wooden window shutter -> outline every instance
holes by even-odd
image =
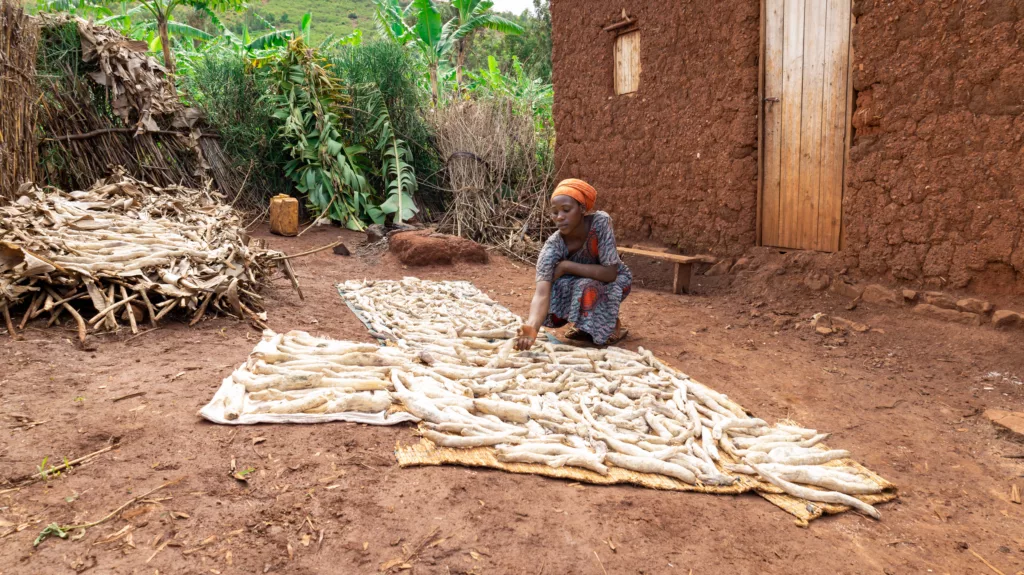
[[[633,93],[638,90],[641,70],[640,59],[640,35],[638,29],[618,35],[615,40],[614,51],[614,86],[616,95]]]

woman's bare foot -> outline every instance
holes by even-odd
[[[626,328],[622,327],[620,322],[617,320],[615,329],[613,333],[609,338],[606,343],[606,345],[614,345],[627,337],[629,332]]]

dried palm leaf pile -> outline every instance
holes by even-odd
[[[196,189],[177,186],[155,187],[119,173],[85,191],[64,192],[59,189],[31,187],[16,200],[0,204],[0,305],[9,333],[16,333],[9,313],[18,303],[28,302],[20,326],[43,314],[49,314],[49,325],[61,320],[63,311],[75,319],[82,343],[90,331],[117,330],[126,324],[136,333],[139,324],[147,321],[154,326],[169,314],[196,323],[209,311],[250,319],[263,326],[259,313],[263,308],[258,291],[283,254],[250,246],[235,211],[208,188]],[[292,275],[286,259],[282,261],[287,274]]]
[[[421,447],[397,449],[400,462],[404,464],[458,463],[553,475],[600,483],[628,482],[655,487],[723,493],[754,491],[798,498],[797,515],[812,502],[830,512],[853,508],[877,519],[879,515],[871,503],[895,498],[893,486],[850,459],[849,451],[824,448],[822,442],[828,435],[793,425],[767,423],[751,416],[735,402],[658,360],[648,351],[634,352],[619,348],[585,349],[542,341],[526,352],[515,352],[509,331],[515,322],[513,314],[464,282],[406,281],[349,282],[339,287],[349,306],[389,344],[385,347],[319,338],[300,332],[278,334],[267,331],[246,363],[225,379],[215,398],[199,414],[221,423],[294,422],[346,419],[385,424],[412,418],[420,421]]]
[[[129,175],[159,186],[182,185],[200,188],[206,179],[213,178],[219,190],[232,199],[240,188],[239,177],[220,149],[216,135],[203,130],[199,111],[183,104],[166,69],[149,55],[147,43],[129,39],[114,29],[66,14],[43,14],[38,19],[42,33],[40,45],[40,67],[36,79],[43,96],[38,98],[41,166],[42,173],[35,180],[67,189],[81,189],[110,174],[111,166],[122,166]]]

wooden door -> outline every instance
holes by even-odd
[[[761,244],[771,246],[836,252],[839,247],[850,100],[849,72],[850,66],[851,0],[764,0],[763,150],[761,197]]]

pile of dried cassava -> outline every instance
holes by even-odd
[[[421,435],[438,446],[452,448],[494,447],[498,461],[579,467],[606,476],[609,466],[670,477],[689,484],[730,485],[743,473],[805,500],[846,505],[878,519],[878,511],[854,495],[879,494],[883,487],[855,467],[842,464],[850,452],[824,449],[819,445],[828,435],[795,426],[772,425],[749,415],[738,404],[656,359],[649,351],[633,352],[620,348],[586,349],[543,342],[526,352],[514,351],[514,339],[453,333],[453,324],[470,322],[469,315],[454,312],[460,300],[483,306],[486,296],[462,285],[438,285],[427,293],[461,292],[468,297],[432,305],[439,311],[433,322],[414,323],[396,311],[414,303],[395,296],[407,282],[367,282],[362,289],[350,282],[344,291],[361,294],[360,307],[373,329],[389,328],[402,338],[385,347],[315,338],[299,331],[283,335],[267,332],[246,363],[226,379],[215,400],[227,420],[259,421],[257,414],[406,411],[421,421]]]
[[[138,324],[148,320],[153,326],[172,313],[196,323],[205,313],[217,311],[240,318],[248,318],[261,325],[259,287],[276,265],[275,260],[282,254],[251,246],[235,212],[210,190],[174,186],[158,188],[119,174],[84,191],[65,192],[52,188],[29,188],[16,200],[0,204],[0,307],[11,335],[16,332],[9,312],[19,303],[28,301],[20,326],[47,312],[50,326],[66,311],[77,323],[82,342],[89,331],[114,330],[127,323],[135,333]],[[287,274],[292,275],[287,260],[282,260]]]
[[[400,281],[385,280],[350,281],[338,285],[339,292],[345,302],[376,338],[390,340],[402,347],[407,347],[443,334],[453,338],[463,337],[504,338],[514,337],[521,322],[511,311],[489,298],[469,282],[459,281],[440,282],[424,281],[414,278],[405,278]]]

